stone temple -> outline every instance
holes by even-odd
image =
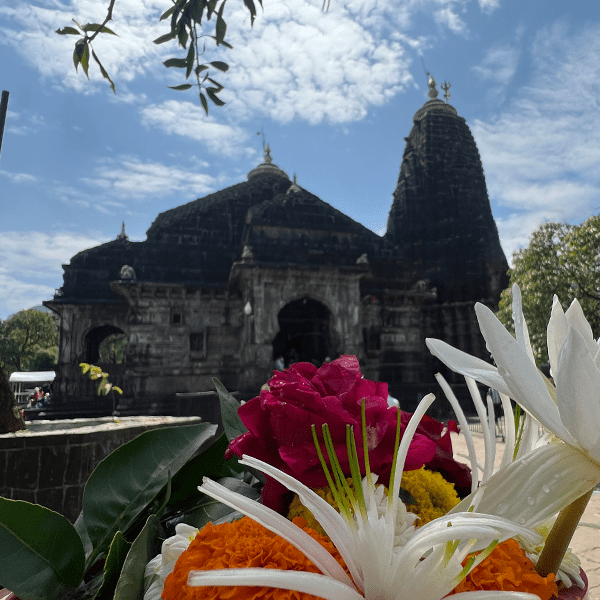
[[[61,316],[58,366],[53,395],[66,402],[95,398],[95,387],[80,374],[79,362],[101,364],[125,393],[120,405],[137,412],[173,412],[176,393],[213,391],[212,377],[218,377],[229,390],[238,390],[242,400],[255,396],[277,366],[301,360],[320,363],[343,354],[357,354],[366,378],[385,381],[405,410],[413,410],[421,396],[437,388],[433,374],[440,370],[458,389],[461,381],[430,355],[423,340],[434,336],[481,358],[488,357],[472,308],[477,300],[495,309],[502,289],[508,284],[507,264],[492,215],[478,149],[464,118],[449,104],[438,98],[434,80],[429,78],[429,100],[416,112],[406,144],[385,236],[380,237],[290,180],[273,162],[267,146],[264,162],[249,173],[246,181],[159,214],[147,232],[146,242],[130,242],[124,231],[115,240],[79,253],[64,268],[64,283],[53,300],[43,303]],[[102,345],[116,337],[124,343],[124,356],[113,365],[101,352]]]

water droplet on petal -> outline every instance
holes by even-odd
[[[529,496],[527,499],[527,501],[528,505],[533,506],[535,503],[535,501],[533,497]]]
[[[519,519],[519,523],[523,525],[524,524],[526,523],[527,519],[524,517],[520,517]]]
[[[542,488],[543,492],[545,493],[549,493],[550,491],[550,490],[549,486],[545,485]]]

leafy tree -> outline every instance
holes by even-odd
[[[27,428],[18,408],[16,399],[12,391],[6,375],[0,366],[0,434],[22,430]]]
[[[57,318],[52,314],[38,311],[34,309],[20,311],[3,322],[0,322],[0,366],[9,371],[17,371],[30,370],[35,363],[35,358],[47,351],[57,351],[58,341]]]
[[[533,350],[538,364],[547,362],[546,330],[554,295],[558,296],[565,310],[575,298],[579,301],[595,335],[600,335],[600,216],[594,216],[575,226],[564,223],[548,222],[537,228],[531,236],[529,246],[512,254],[514,266],[510,273],[510,286],[502,292],[498,317],[505,325],[512,326],[511,291],[512,284],[517,283],[521,288],[523,299],[523,311],[528,327]]]
[[[217,95],[224,87],[210,76],[215,71],[226,72],[230,67],[223,61],[201,62],[206,48],[204,37],[214,40],[217,46],[232,47],[225,40],[227,25],[224,19],[225,0],[172,0],[172,5],[160,16],[160,21],[169,19],[170,24],[169,31],[155,40],[154,43],[160,44],[177,39],[178,46],[185,50],[185,58],[179,57],[170,58],[163,63],[168,68],[184,69],[186,81],[194,74],[195,84],[185,83],[169,88],[182,91],[197,86],[200,102],[208,115],[208,99],[218,107],[225,104]],[[103,77],[109,81],[112,90],[116,94],[115,85],[92,47],[93,40],[100,34],[118,35],[105,25],[111,21],[116,0],[110,0],[106,17],[102,23],[90,23],[82,25],[73,19],[77,28],[69,26],[55,30],[58,35],[75,35],[80,38],[74,44],[73,61],[77,71],[80,64],[83,71],[89,80],[90,55],[97,64]],[[256,8],[254,0],[242,0],[249,12],[252,26],[256,15]],[[213,35],[202,32],[203,21],[209,21],[214,17],[215,26]],[[261,6],[263,0],[258,0]]]

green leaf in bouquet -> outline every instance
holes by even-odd
[[[227,437],[229,441],[248,431],[242,422],[238,414],[240,403],[229,393],[225,387],[217,378],[213,378],[213,382],[216,390],[219,396],[221,411],[221,418]]]
[[[75,588],[80,584],[83,577],[85,559],[83,545],[80,538],[72,524],[63,516],[42,506],[18,500],[12,500],[0,497],[0,582],[23,600],[54,600],[60,597],[65,588]]]
[[[102,583],[93,600],[113,600],[116,587],[119,580],[126,557],[132,545],[132,544],[125,539],[121,531],[117,531],[111,543],[106,560],[104,565]]]
[[[153,548],[157,535],[157,530],[159,522],[157,515],[150,515],[147,520],[145,525],[140,533],[131,545],[124,562],[119,579],[117,583],[113,600],[142,600],[144,593],[144,574],[146,565],[153,556]]]
[[[175,524],[182,522],[197,528],[202,529],[207,523],[211,522],[214,524],[231,521],[242,517],[243,515],[236,510],[207,496],[203,496],[199,503],[193,508],[180,515],[166,524],[168,528],[174,528]],[[218,480],[219,483],[228,489],[243,495],[253,500],[259,500],[261,492],[256,487],[240,479],[232,477],[225,477]]]
[[[224,466],[226,462],[224,456],[228,443],[226,436],[222,434],[209,448],[186,463],[173,478],[171,497],[168,504],[168,511],[184,510],[195,504],[202,495],[197,489],[205,476],[214,479],[228,475],[232,472]]]
[[[90,555],[93,550],[93,546],[87,532],[83,518],[83,514],[81,511],[74,524],[74,527],[80,538],[82,542],[86,559]]]
[[[97,465],[85,486],[83,498],[83,517],[86,530],[94,548],[87,562],[91,566],[101,553],[105,552],[118,530],[127,533],[167,484],[170,473],[176,473],[194,454],[200,446],[214,436],[218,426],[206,423],[165,428],[145,432],[118,448]]]

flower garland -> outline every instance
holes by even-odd
[[[509,539],[499,544],[485,560],[471,571],[463,581],[456,586],[453,593],[483,590],[494,590],[528,592],[536,595],[542,600],[548,600],[559,593],[554,574],[542,577],[536,572],[533,562],[526,556],[524,551],[514,539]]]
[[[233,587],[191,587],[187,585],[188,575],[190,571],[253,567],[259,567],[320,573],[319,569],[300,551],[291,544],[248,517],[244,517],[238,521],[216,525],[208,524],[198,533],[187,549],[179,557],[172,572],[166,579],[162,596],[163,600],[218,600],[222,599],[265,600],[318,600],[315,596],[299,592],[275,588],[237,586]],[[293,522],[316,540],[345,568],[343,560],[329,539],[308,527],[305,520],[298,517]]]

